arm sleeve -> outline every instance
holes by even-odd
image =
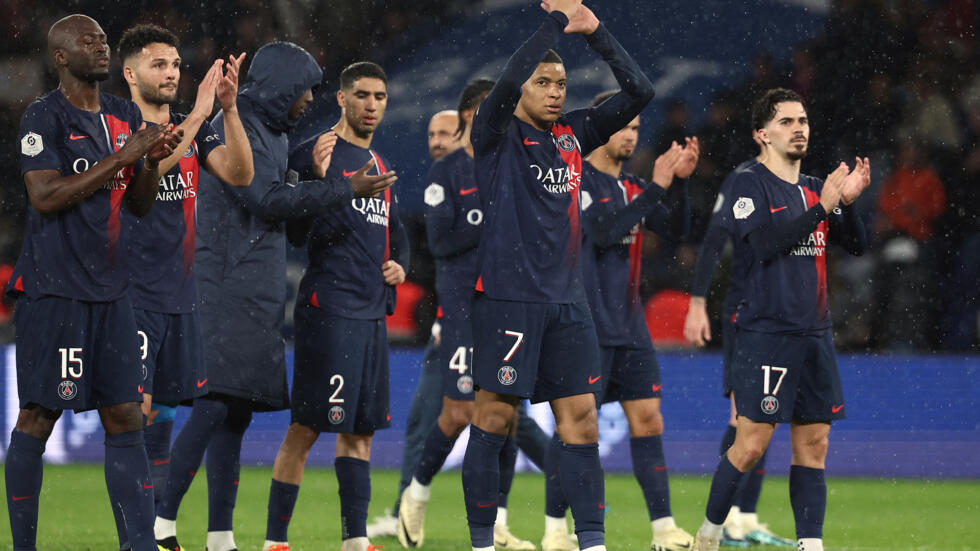
[[[779,226],[771,224],[766,224],[754,229],[743,237],[750,246],[757,261],[763,262],[785,251],[793,246],[816,229],[817,225],[826,217],[826,213],[819,203],[809,209],[802,215],[791,221]]]
[[[20,127],[19,136],[21,171],[22,175],[35,170],[55,170],[62,172],[62,161],[58,151],[57,145],[65,141],[64,130],[58,123],[54,111],[44,108],[40,102],[34,102],[22,116]]]
[[[632,58],[601,22],[595,32],[585,37],[590,47],[599,54],[610,68],[620,88],[619,92],[601,104],[585,110],[584,128],[573,128],[577,136],[583,136],[582,146],[584,155],[607,142],[610,136],[622,129],[642,111],[655,95],[653,84]]]
[[[841,214],[834,214],[829,217],[829,241],[842,247],[852,255],[861,255],[867,248],[867,236],[864,224],[857,209],[853,204],[849,206],[840,205]]]
[[[427,240],[432,254],[437,257],[448,257],[465,252],[479,245],[480,226],[468,224],[460,228],[453,228],[456,214],[455,200],[457,196],[456,191],[441,162],[437,162],[430,170],[429,179],[431,183],[425,192],[425,216]]]
[[[620,209],[616,209],[608,191],[597,188],[593,188],[589,193],[593,196],[588,207],[583,210],[583,222],[584,228],[596,245],[603,248],[615,245],[633,229],[652,208],[659,204],[661,199],[664,195],[663,189],[655,185],[649,187],[626,206]]]
[[[410,268],[410,245],[406,230],[400,219],[397,198],[392,191],[392,201],[391,214],[389,218],[390,258],[400,265],[401,265],[407,275]]]
[[[216,148],[224,144],[220,134],[215,130],[210,121],[205,120],[199,128],[195,138],[197,145],[199,158],[203,160],[207,158],[210,153]]]
[[[730,236],[723,226],[711,224],[708,229],[701,246],[695,268],[691,290],[691,296],[706,297],[716,269],[720,260],[725,246]]]
[[[471,140],[477,151],[485,151],[493,146],[504,134],[521,95],[520,87],[533,72],[547,51],[556,43],[568,21],[567,17],[561,12],[554,11],[548,14],[539,28],[530,38],[521,45],[509,59],[502,73],[486,99],[482,103],[474,118]]]

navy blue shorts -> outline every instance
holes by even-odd
[[[345,318],[330,314],[310,304],[298,305],[295,310],[296,333],[295,366],[291,399],[291,420],[319,432],[367,434],[390,426],[389,394],[389,360],[385,319],[363,320]]]
[[[650,347],[600,346],[600,353],[602,372],[601,389],[597,396],[597,403],[619,402],[650,398],[660,398],[662,388],[659,365],[655,351],[651,343]]]
[[[723,370],[723,395],[727,398],[731,396],[733,389],[733,385],[732,368],[734,360],[736,327],[732,318],[722,319]]]
[[[138,331],[140,350],[142,360],[143,392],[152,395],[155,403],[174,405],[207,394],[207,377],[203,361],[200,320],[197,312],[182,314],[167,314],[135,308],[134,312]]]
[[[598,344],[593,320],[587,303],[559,304],[494,300],[478,292],[473,309],[474,357],[474,380],[477,388],[499,394],[528,398],[535,403],[576,395],[594,393],[600,389],[597,384],[601,378]]]
[[[33,299],[23,295],[17,302],[14,316],[18,389],[21,409],[34,403],[51,410],[68,410],[83,411],[125,403],[142,401],[140,356],[132,303],[127,296],[112,302],[90,302],[51,296]]]
[[[734,388],[737,414],[756,422],[783,423],[792,421],[813,422],[827,422],[845,418],[843,394],[834,348],[832,334],[829,329],[819,336],[786,335],[737,330],[733,368]]]
[[[443,396],[456,401],[473,401],[475,397],[473,373],[473,339],[472,324],[470,319],[456,320],[444,317],[440,322],[441,326],[441,340],[437,357],[440,368],[442,379]]]

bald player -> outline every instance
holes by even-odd
[[[433,160],[438,160],[455,151],[463,145],[457,133],[458,117],[458,112],[455,110],[442,110],[431,117],[428,127],[428,146],[430,155]]]
[[[29,200],[23,248],[6,291],[17,298],[15,316],[18,390],[21,409],[10,440],[5,467],[6,491],[14,550],[35,550],[39,496],[42,478],[42,456],[46,442],[63,410],[98,410],[105,432],[105,477],[111,505],[126,512],[126,533],[135,551],[156,551],[153,535],[153,489],[143,443],[140,379],[140,353],[125,264],[117,253],[129,236],[122,230],[122,218],[144,216],[155,203],[160,161],[172,153],[183,132],[166,123],[146,128],[139,108],[132,102],[100,92],[99,83],[108,77],[110,51],[104,31],[96,21],[84,15],[72,15],[55,22],[48,34],[48,55],[59,75],[59,86],[30,105],[22,118],[19,132],[21,169]]]

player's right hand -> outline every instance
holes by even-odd
[[[380,175],[368,175],[367,172],[376,165],[373,158],[353,174],[348,177],[354,192],[355,198],[373,197],[393,185],[397,179],[394,171],[389,171]]]
[[[209,117],[213,110],[216,88],[221,76],[222,60],[216,60],[205,75],[198,87],[196,99],[192,110],[190,116],[203,120]]]
[[[677,142],[672,142],[671,147],[657,158],[654,163],[652,179],[654,183],[666,191],[671,186],[676,168],[682,158],[684,150]]]
[[[165,138],[168,134],[173,135],[169,125],[155,125],[147,128],[144,122],[142,127],[128,138],[122,148],[117,151],[121,162],[125,165],[132,165],[155,147],[164,143]],[[170,144],[171,152],[176,147],[176,143]]]
[[[819,202],[828,215],[836,208],[841,199],[844,184],[849,171],[847,164],[842,162],[835,171],[830,174],[825,181],[821,193]]]
[[[710,323],[707,314],[705,302],[703,297],[692,297],[690,303],[684,326],[684,335],[687,340],[698,347],[704,347],[711,339]]]
[[[570,22],[582,4],[582,0],[541,0],[541,7],[548,12],[557,11],[564,13]]]

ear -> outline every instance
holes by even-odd
[[[470,126],[476,111],[476,109],[472,109],[470,110],[465,110],[460,113],[461,118],[463,119],[467,126]]]
[[[67,66],[68,62],[64,52],[62,49],[58,48],[59,49],[55,49],[52,55],[52,58],[56,67],[63,66]]]
[[[131,85],[136,85],[135,70],[131,67],[125,64],[123,66],[123,75],[126,82]]]
[[[769,144],[772,142],[771,141],[766,130],[764,129],[760,129],[759,128],[758,133],[759,138],[763,144]]]
[[[345,94],[342,90],[338,90],[336,95],[337,101],[338,106],[340,106],[343,110],[345,99]]]

